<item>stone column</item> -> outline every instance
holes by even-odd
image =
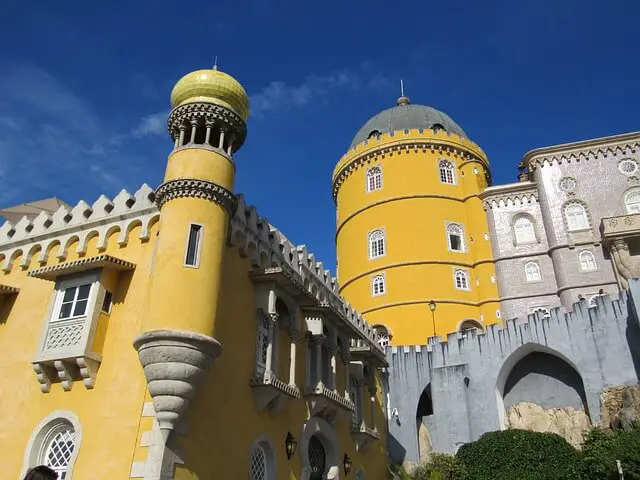
[[[197,119],[193,119],[190,121],[191,127],[191,132],[190,143],[194,143],[196,141],[195,140],[197,129],[198,120]]]
[[[313,337],[315,342],[316,367],[315,376],[315,385],[323,381],[322,376],[322,341],[321,336],[316,336],[318,337]]]
[[[335,344],[331,344],[329,348],[330,354],[330,383],[329,388],[335,391],[337,390],[336,373],[337,375],[337,363],[336,358],[337,348]]]
[[[205,125],[206,123],[206,131],[205,144],[211,145],[210,144],[211,134],[212,128],[214,124],[213,120],[206,120]]]
[[[351,383],[350,374],[350,354],[345,352],[344,353],[344,348],[342,354],[342,359],[344,364],[345,378],[344,377],[345,385],[345,398],[354,401],[356,400],[350,398],[350,387]]]
[[[265,364],[265,379],[270,379],[273,375],[273,365],[274,347],[273,349],[274,341],[274,337],[277,333],[277,329],[274,328],[277,326],[277,316],[274,314],[269,314],[269,330],[268,337],[269,339],[267,347],[267,352]]]
[[[234,139],[232,135],[231,137],[230,135],[227,147],[227,153],[230,157],[232,153],[232,151],[233,143]]]
[[[290,354],[289,377],[289,385],[296,385],[296,358],[297,344],[300,340],[300,332],[295,329],[289,329],[290,347]]]
[[[182,124],[179,127],[180,134],[179,135],[179,145],[177,146],[183,146],[184,144],[184,140],[186,128],[186,125]]]
[[[218,148],[221,149],[223,149],[224,145],[225,132],[222,128],[220,132],[219,143]]]

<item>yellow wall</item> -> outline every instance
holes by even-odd
[[[380,140],[360,144],[341,159],[334,172],[334,187],[340,172],[346,167],[352,168],[337,189],[337,258],[341,293],[372,324],[383,324],[391,331],[393,344],[422,344],[434,333],[432,316],[427,304],[432,298],[437,304],[435,315],[435,334],[444,336],[456,330],[460,322],[466,319],[483,320],[484,325],[495,323],[498,306],[496,284],[490,281],[495,272],[488,232],[488,224],[478,195],[487,185],[485,175],[488,165],[485,155],[478,146],[455,135],[413,130],[408,134],[382,135]],[[446,227],[447,222],[463,224],[465,231],[466,252],[448,251]],[[370,261],[368,249],[368,233],[378,228],[385,229],[386,255]],[[440,159],[450,160],[456,164],[456,186],[440,182],[438,163]],[[374,165],[382,168],[382,188],[372,192],[366,191],[366,171]],[[469,269],[470,291],[455,290],[453,272],[456,267]],[[374,298],[371,293],[371,278],[377,272],[384,272],[387,292]],[[435,149],[422,145],[434,141],[449,146],[450,151]]]

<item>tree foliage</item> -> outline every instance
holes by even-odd
[[[625,480],[640,480],[640,426],[637,425],[628,430],[604,431],[598,428],[591,430],[586,437],[582,451],[582,460],[580,466],[580,470],[583,480],[619,480],[616,460],[620,460],[624,472]]]
[[[416,480],[467,480],[468,478],[464,467],[456,457],[451,455],[433,453],[426,463],[422,465],[414,472],[413,477]]]

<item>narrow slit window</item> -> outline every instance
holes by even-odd
[[[198,267],[200,259],[200,253],[202,238],[202,225],[192,224],[190,226],[188,239],[187,244],[187,249],[186,253],[185,264],[188,266]]]

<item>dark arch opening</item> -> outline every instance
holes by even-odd
[[[442,130],[442,131],[446,131],[443,125],[436,123],[437,124],[433,124],[432,129],[435,132]]]
[[[434,426],[433,421],[433,408],[431,387],[430,382],[423,391],[420,397],[416,413],[416,427],[418,450],[418,454],[421,461],[427,458],[433,450],[433,446],[431,440],[429,430]]]
[[[378,138],[381,134],[380,131],[376,130],[372,130],[368,135],[368,139],[374,138]]]
[[[431,386],[432,385],[428,384],[423,391],[420,397],[417,410],[416,417],[420,419],[425,416],[433,415],[433,408],[431,390]]]
[[[465,333],[476,330],[480,332],[484,331],[483,326],[478,322],[472,319],[465,319],[461,324],[459,328],[460,333]]]

